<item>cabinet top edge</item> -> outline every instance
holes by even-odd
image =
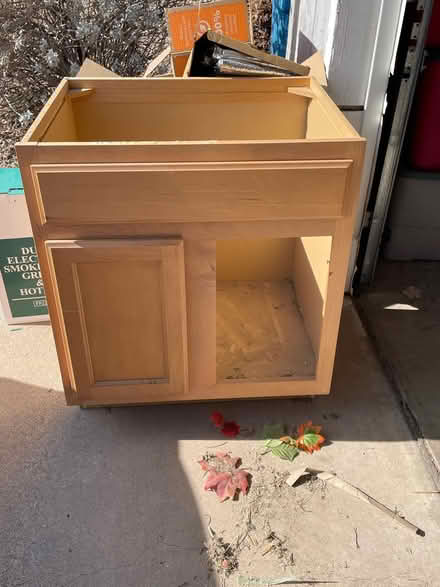
[[[171,87],[175,91],[187,91],[188,87],[201,91],[211,92],[216,89],[228,88],[232,91],[252,92],[259,91],[263,88],[267,91],[278,91],[290,87],[310,87],[312,76],[291,76],[281,78],[277,77],[257,78],[229,78],[223,77],[195,78],[149,78],[129,77],[113,78],[115,77],[103,78],[90,77],[72,78],[67,77],[63,79],[69,89],[94,88],[133,88],[146,87],[155,91],[168,91]]]

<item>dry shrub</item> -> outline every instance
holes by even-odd
[[[119,74],[127,76],[136,76],[143,72],[151,56],[151,44],[149,39],[154,39],[158,28],[162,28],[162,20],[157,13],[157,4],[145,1],[121,0],[0,0],[0,108],[3,131],[1,148],[3,161],[14,158],[11,141],[11,135],[19,139],[63,76],[75,76],[81,64],[88,57]]]

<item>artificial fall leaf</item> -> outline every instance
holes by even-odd
[[[221,433],[226,436],[231,438],[235,438],[240,432],[240,425],[233,421],[225,421],[223,414],[220,412],[216,411],[211,414],[210,419],[216,428],[220,429]]]
[[[211,414],[210,418],[212,422],[217,428],[221,428],[223,426],[224,422],[224,417],[222,413],[220,412],[216,411]]]
[[[222,434],[229,437],[234,438],[240,433],[240,426],[234,421],[228,421],[223,423],[223,425],[221,429]]]
[[[285,460],[293,461],[299,453],[296,443],[295,439],[289,436],[285,436],[277,439],[267,439],[265,442],[265,446],[270,449],[273,455]]]
[[[282,459],[292,461],[299,455],[299,451],[296,445],[287,444],[282,442],[279,446],[271,447],[272,454]]]
[[[232,457],[229,453],[217,452],[215,456],[215,458],[225,466],[227,467],[236,468],[238,467],[241,461],[241,457]]]
[[[321,446],[325,442],[325,437],[320,434],[321,430],[321,426],[314,426],[311,420],[300,426],[297,431],[297,436],[296,443],[298,448],[309,453],[313,453],[315,451],[320,450]]]
[[[214,490],[222,503],[224,501],[228,498],[233,498],[238,490],[241,490],[246,495],[248,488],[248,473],[243,470],[238,470],[234,473],[218,473],[214,471],[209,472],[204,487],[205,490]]]
[[[287,444],[296,446],[297,444],[297,442],[293,437],[289,436],[282,436],[280,439],[282,442]]]
[[[264,443],[267,448],[274,448],[283,444],[283,440],[281,438],[279,439],[266,439],[265,443]]]
[[[241,458],[232,457],[226,453],[218,453],[214,456],[209,458],[205,458],[199,461],[202,469],[208,473],[204,486],[205,490],[215,491],[221,502],[225,501],[228,498],[233,498],[238,490],[245,494],[248,492],[249,485],[248,480],[249,473],[243,469],[237,468]]]

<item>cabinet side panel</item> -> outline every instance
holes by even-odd
[[[315,237],[302,237],[297,239],[294,249],[294,256],[293,279],[296,293],[310,339],[317,359],[319,351],[321,334],[327,294],[332,238],[331,236],[319,236]]]
[[[63,385],[67,404],[78,404],[78,397],[74,390],[73,383],[73,371],[68,350],[67,338],[62,319],[61,305],[56,285],[55,274],[52,260],[45,247],[43,239],[39,229],[39,221],[38,200],[31,171],[31,163],[36,151],[35,146],[31,144],[27,145],[19,144],[16,148],[26,199],[40,266],[43,278],[44,286],[57,352]],[[36,120],[27,135],[38,126]]]
[[[61,141],[77,141],[78,139],[76,128],[76,124],[72,108],[72,101],[67,97],[60,108],[44,135],[43,140],[47,142],[54,141],[52,142]]]
[[[329,281],[327,295],[327,304],[321,339],[321,349],[318,366],[318,376],[322,385],[329,390],[331,381],[343,299],[354,224],[354,214],[359,196],[359,190],[364,158],[365,146],[365,141],[353,144],[353,164],[347,185],[347,191],[344,199],[346,204],[344,208],[347,216],[336,222],[332,245],[331,260],[329,270]]]

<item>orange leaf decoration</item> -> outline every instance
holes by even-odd
[[[292,440],[293,439],[289,436],[281,436],[279,440],[283,442],[284,443],[285,443],[289,444]]]
[[[297,447],[302,450],[311,453],[320,449],[326,438],[320,434],[321,430],[321,426],[313,426],[312,421],[308,421],[299,427],[297,431]]]

